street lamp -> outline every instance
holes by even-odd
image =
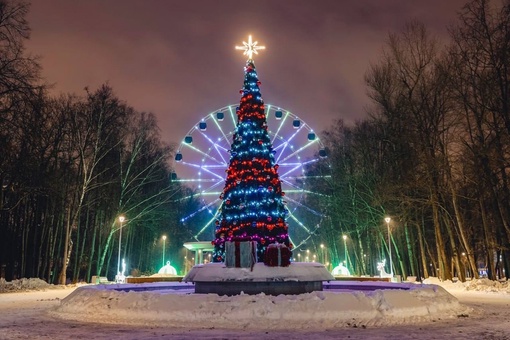
[[[391,240],[390,225],[391,218],[389,217],[385,217],[385,219],[384,219],[387,224],[388,240],[389,257],[390,271],[391,277],[393,277],[393,273],[392,258]]]
[[[165,266],[165,242],[167,237],[165,236],[167,235],[163,235],[162,237],[163,241],[163,252],[162,256],[163,266]]]
[[[346,266],[347,270],[348,269],[348,265],[347,250],[346,244],[347,236],[345,235],[342,236],[344,243],[344,255]]]
[[[118,257],[117,276],[117,277],[119,280],[121,275],[120,268],[121,248],[122,231],[123,223],[125,221],[125,217],[122,215],[118,218],[120,223],[119,236],[119,242]]]

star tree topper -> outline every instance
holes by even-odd
[[[235,46],[236,50],[244,50],[243,55],[247,55],[249,60],[251,60],[253,55],[254,54],[258,54],[257,50],[265,49],[265,46],[257,46],[258,42],[259,41],[252,42],[252,37],[253,36],[249,35],[248,42],[243,41],[243,46]]]

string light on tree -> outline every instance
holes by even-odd
[[[290,247],[286,218],[289,213],[283,200],[285,194],[282,190],[272,144],[268,131],[264,103],[259,89],[260,83],[252,57],[265,47],[260,45],[249,36],[248,42],[243,42],[244,47],[235,46],[239,50],[243,50],[248,57],[244,71],[244,86],[240,91],[241,97],[239,106],[236,110],[237,121],[230,149],[229,167],[226,171],[226,177],[224,189],[220,196],[222,203],[220,207],[215,233],[213,261],[220,262],[224,260],[225,241],[241,240],[257,242],[257,259],[259,263],[263,261],[266,248],[271,243],[281,243]]]

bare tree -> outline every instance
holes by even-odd
[[[496,271],[501,278],[503,271],[499,262],[501,258],[506,271],[510,270],[510,225],[508,221],[510,214],[510,189],[507,169],[510,161],[508,150],[510,138],[510,6],[508,2],[500,6],[494,6],[487,0],[475,0],[468,3],[463,9],[459,17],[459,23],[451,29],[453,40],[450,54],[455,70],[455,77],[451,78],[459,113],[463,114],[463,119],[466,132],[463,137],[463,157],[469,160],[463,170],[469,181],[474,186],[472,199],[478,202],[478,222],[472,221],[474,225],[482,225],[481,229],[474,229],[474,233],[484,235],[483,240],[485,251],[485,259],[478,259],[487,263],[489,278],[496,278]],[[468,255],[473,258],[473,253],[469,248]],[[477,271],[475,266],[471,265],[473,271]]]
[[[161,143],[155,118],[152,114],[139,113],[133,116],[128,134],[125,139],[125,146],[119,159],[120,163],[119,186],[120,193],[118,201],[118,212],[112,219],[111,227],[107,231],[106,240],[98,266],[97,272],[101,273],[113,236],[119,230],[120,226],[116,221],[121,213],[129,219],[123,227],[140,228],[157,218],[159,209],[169,209],[169,204],[173,199],[179,188],[172,185],[169,180],[170,172],[167,165],[172,149]]]
[[[109,183],[104,181],[104,173],[109,171],[116,164],[108,161],[107,157],[121,149],[122,137],[128,115],[132,114],[132,110],[118,100],[109,86],[104,85],[95,92],[88,93],[86,102],[76,104],[70,112],[71,121],[69,134],[70,156],[75,161],[76,171],[75,186],[71,186],[66,202],[69,217],[66,225],[63,254],[64,259],[59,278],[60,284],[65,284],[67,267],[71,254],[72,239],[71,234],[73,228],[77,228],[80,214],[84,206],[87,193]]]

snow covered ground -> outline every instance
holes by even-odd
[[[13,283],[0,282],[0,305],[0,339],[160,339],[164,338],[181,339],[338,339],[385,339],[393,337],[401,339],[510,339],[510,285],[486,280],[477,280],[466,283],[441,282],[432,279],[426,280],[427,286],[402,284],[402,288],[412,288],[408,290],[384,290],[362,291],[364,283],[358,283],[360,290],[354,292],[338,289],[293,296],[244,295],[231,297],[188,294],[191,290],[184,284],[175,285],[176,291],[161,290],[157,285],[145,285],[151,290],[140,292],[126,292],[113,290],[117,285],[102,286],[64,287],[48,285],[42,281],[31,279],[22,283],[18,281]]]

